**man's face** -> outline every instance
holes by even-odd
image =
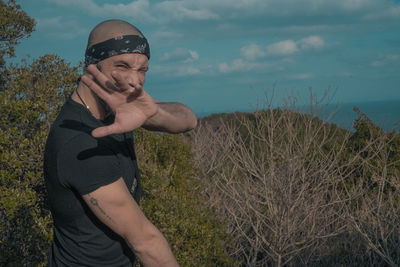
[[[116,83],[111,73],[117,73],[121,75],[128,83],[133,84],[140,84],[142,87],[145,82],[145,75],[148,69],[148,59],[145,55],[137,53],[127,53],[110,57],[103,60],[98,63],[102,73],[110,79],[114,83]]]

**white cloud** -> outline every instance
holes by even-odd
[[[393,6],[395,7],[390,7],[387,11],[387,15],[391,16],[389,17],[399,18],[400,16],[400,6]]]
[[[298,51],[298,48],[296,43],[292,40],[287,40],[283,41],[267,46],[267,50],[268,54],[275,55],[289,55],[294,53]]]
[[[154,22],[157,20],[151,16],[149,10],[150,5],[148,0],[137,0],[132,2],[128,4],[105,4],[98,9],[97,8],[98,15],[104,15],[109,16],[111,15],[120,17],[121,16],[129,17],[131,18],[135,18],[135,20],[144,20],[150,22]]]
[[[371,13],[367,13],[363,18],[363,19],[368,20],[373,20],[392,19],[400,19],[400,6],[390,6],[389,8],[377,10],[376,12]]]
[[[198,68],[191,66],[187,67],[182,67],[178,68],[178,71],[176,72],[176,76],[190,76],[198,74],[200,74],[200,70]]]
[[[324,40],[321,37],[317,36],[309,36],[298,41],[298,44],[301,49],[318,49],[322,48],[325,44]]]
[[[199,59],[199,56],[197,52],[195,51],[189,50],[190,57],[188,58],[190,62],[191,61],[195,61]]]
[[[177,61],[186,63],[195,61],[199,59],[199,56],[197,52],[195,51],[184,48],[177,48],[172,52],[170,52],[164,53],[160,59],[162,61],[171,61],[175,62]]]
[[[189,20],[214,20],[219,18],[219,15],[215,13],[211,10],[207,10],[207,8],[194,8],[189,5],[184,4],[187,2],[179,1],[165,1],[155,5],[156,12],[163,15],[163,16],[158,17],[162,20],[172,20],[176,21]]]
[[[45,37],[57,39],[68,40],[74,39],[88,34],[87,30],[75,21],[67,20],[63,19],[60,15],[56,17],[48,18],[41,18],[37,19],[37,31],[42,33]]]
[[[167,77],[180,77],[197,75],[202,73],[200,69],[200,68],[192,66],[183,65],[172,65],[174,66],[168,65],[155,65],[155,66],[151,68],[151,72],[155,74],[160,74]]]
[[[110,4],[108,3],[101,5],[92,0],[47,0],[51,3],[66,7],[75,7],[86,12],[91,15],[101,17],[108,16],[124,17],[133,18],[137,21],[141,20],[142,22],[159,24],[172,21],[195,20],[201,20],[218,19],[219,15],[206,7],[192,6],[194,5],[184,1],[163,1],[151,5],[149,0],[136,0],[126,4],[116,3],[118,4]]]
[[[343,28],[348,31],[361,26],[363,20],[379,21],[400,18],[400,5],[391,0],[338,0],[334,1],[312,0],[204,0],[167,0],[156,1],[144,0],[135,0],[124,4],[110,2],[103,5],[94,0],[47,0],[49,3],[65,7],[70,7],[92,16],[105,17],[129,18],[142,23],[161,25],[171,31],[170,25],[175,29],[187,29],[186,21],[205,30],[208,34],[231,35],[239,35],[251,28],[254,32],[269,31],[282,33],[282,29],[289,29],[297,27],[303,29],[330,28],[334,30],[342,25],[347,25]],[[228,31],[220,31],[225,26],[229,26]],[[265,23],[253,23],[260,19]],[[186,33],[195,33],[188,30]]]
[[[57,27],[61,26],[61,16],[56,16],[58,17],[46,18],[41,18],[37,19],[37,27],[38,29],[42,29],[52,27]]]
[[[304,80],[309,79],[313,77],[313,75],[309,73],[301,73],[297,74],[289,75],[288,78],[294,80]]]
[[[286,40],[271,44],[266,47],[266,55],[281,56],[286,56],[308,50],[315,50],[323,48],[325,45],[325,41],[320,37],[315,35],[313,36],[309,36],[304,38],[297,41],[291,40]]]
[[[393,64],[400,63],[400,55],[392,54],[393,55],[388,55],[381,58],[372,62],[371,63],[370,65],[374,67],[381,67],[389,64]]]
[[[55,4],[60,6],[77,8],[91,15],[101,17],[107,17],[111,16],[122,17],[135,18],[135,20],[142,20],[146,22],[156,22],[156,19],[150,15],[150,10],[149,12],[150,5],[149,0],[139,0],[133,1],[127,4],[108,4],[98,5],[95,1],[91,0],[70,0],[66,1],[62,0],[48,0],[50,3]]]
[[[264,70],[272,66],[274,70],[282,70],[282,66],[293,63],[293,59],[288,56],[314,50],[320,49],[325,46],[325,41],[320,36],[312,35],[296,41],[292,40],[286,40],[274,43],[264,47],[257,44],[251,44],[243,46],[240,50],[240,53],[242,57],[234,60],[230,63],[223,62],[218,65],[218,70],[223,73],[238,72],[244,72],[256,69]],[[302,73],[291,76],[290,79],[307,79],[311,77],[311,74],[306,74]],[[278,61],[273,64],[261,61],[261,59],[265,57],[271,57],[269,58],[283,57]]]
[[[184,38],[184,34],[178,32],[170,31],[157,31],[148,36],[149,38],[150,44],[157,46],[171,44],[175,43],[183,38]],[[143,34],[147,35],[146,33]]]
[[[346,10],[354,11],[362,9],[369,6],[374,6],[376,1],[372,0],[340,0],[342,1],[337,1],[338,7],[343,9]]]
[[[218,65],[218,68],[220,72],[225,73],[237,72],[238,71],[243,72],[247,72],[253,70],[257,65],[256,63],[252,62],[248,62],[241,59],[237,59],[230,63],[225,63],[225,62]]]
[[[191,0],[179,1],[181,0],[158,1],[158,3],[152,3],[148,0],[137,0],[124,4],[119,3],[115,4],[99,4],[93,0],[48,0],[48,2],[57,5],[67,7],[75,7],[85,11],[89,14],[99,16],[124,16],[139,19],[145,19],[145,22],[154,21],[162,22],[171,21],[194,20],[218,20],[251,18],[258,17],[262,18],[271,17],[282,17],[294,19],[299,18],[306,18],[312,16],[319,16],[322,20],[325,14],[334,17],[340,17],[344,16],[354,19],[355,15],[359,18],[366,17],[372,19],[381,19],[383,14],[399,17],[400,13],[399,3],[389,0],[339,0],[333,1],[311,0],[220,0]]]
[[[251,44],[241,48],[240,52],[242,56],[243,56],[248,60],[253,60],[257,58],[264,57],[265,55],[265,50],[264,52],[261,46],[255,44]]]

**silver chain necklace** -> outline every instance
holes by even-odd
[[[87,105],[80,95],[78,91],[78,86],[75,90],[75,91],[79,98],[83,105],[84,104],[89,111],[90,109],[88,105]]]

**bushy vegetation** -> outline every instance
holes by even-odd
[[[52,220],[47,205],[43,177],[43,151],[49,128],[62,105],[75,87],[79,74],[80,66],[71,66],[56,55],[46,55],[29,63],[23,62],[19,65],[4,65],[3,55],[13,56],[14,47],[20,38],[29,36],[35,22],[26,15],[13,0],[6,3],[0,0],[1,14],[0,65],[2,73],[0,87],[0,171],[0,266],[44,266],[46,262],[47,250],[52,239]],[[138,130],[136,148],[138,152],[139,165],[143,172],[144,197],[142,203],[145,214],[165,235],[169,241],[178,260],[185,266],[200,266],[205,265],[234,266],[234,261],[228,257],[224,249],[223,242],[225,237],[222,233],[220,224],[216,221],[197,193],[193,178],[195,169],[190,158],[190,149],[179,136],[165,135]]]
[[[135,132],[136,148],[144,190],[141,206],[148,217],[166,236],[179,262],[185,266],[400,266],[400,135],[396,132],[385,132],[358,110],[359,117],[354,124],[354,132],[346,131],[316,118],[313,113],[297,112],[291,103],[288,108],[276,109],[267,108],[256,112],[213,115],[200,121],[199,127],[185,136],[163,134],[139,130]],[[42,158],[45,140],[50,126],[61,106],[75,87],[80,67],[72,66],[56,55],[46,55],[30,63],[22,62],[18,65],[6,65],[5,56],[14,56],[14,48],[21,38],[28,37],[34,26],[34,21],[21,10],[14,0],[0,1],[1,21],[0,36],[0,169],[0,266],[43,266],[46,262],[47,249],[52,239],[52,220],[46,204],[42,170]]]
[[[14,56],[15,47],[19,42],[20,39],[29,36],[33,29],[36,22],[26,14],[20,7],[15,0],[9,0],[7,4],[2,0],[0,3],[0,10],[2,15],[0,18],[0,23],[1,27],[0,34],[0,38],[1,42],[0,47],[0,65],[5,65],[5,56]]]
[[[214,208],[219,219],[227,222],[226,231],[233,239],[227,246],[229,253],[246,266],[400,266],[400,135],[395,132],[385,132],[374,124],[367,116],[357,109],[359,117],[354,124],[355,132],[348,132],[318,119],[311,113],[307,114],[294,111],[295,104],[291,103],[290,108],[261,110],[253,113],[242,113],[215,115],[203,119],[197,129],[190,136],[193,146],[194,159],[199,170],[199,181],[203,183],[203,194],[209,205]]]
[[[12,67],[8,69],[10,76],[0,94],[0,111],[2,115],[0,119],[0,149],[1,153],[0,190],[0,212],[1,216],[0,235],[0,262],[4,264],[37,263],[43,261],[52,234],[50,213],[46,207],[42,170],[43,161],[42,157],[44,146],[51,123],[68,94],[74,87],[78,76],[76,68],[72,68],[57,56],[48,55],[36,60],[32,64],[19,67]]]
[[[156,133],[140,130],[135,132],[137,157],[141,167],[144,194],[141,206],[144,212],[170,242],[175,256],[182,266],[236,266],[235,261],[229,258],[225,250],[223,241],[228,237],[223,234],[222,227],[204,201],[198,191],[199,184],[193,179],[196,170],[191,157],[191,150],[189,145],[183,142],[182,136]]]

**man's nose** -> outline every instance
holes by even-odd
[[[143,82],[140,75],[137,71],[131,71],[127,73],[125,78],[128,82],[129,83],[134,84],[138,84],[143,85]]]

